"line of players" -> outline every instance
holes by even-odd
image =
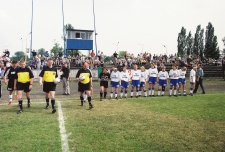
[[[133,68],[129,74],[129,72],[126,67],[123,67],[123,71],[119,72],[116,67],[114,67],[110,75],[107,69],[108,68],[103,68],[103,72],[101,73],[100,74],[100,98],[101,102],[105,97],[106,99],[108,85],[108,81],[111,80],[110,86],[111,84],[110,100],[112,99],[114,94],[115,99],[118,99],[118,91],[119,87],[121,87],[120,94],[120,98],[124,98],[123,97],[127,98],[128,88],[129,88],[129,84],[131,84],[131,90],[130,97],[132,98],[134,96],[134,92],[136,89],[136,95],[135,93],[136,98],[137,98],[142,95],[142,92],[144,92],[144,97],[151,96],[149,97],[155,96],[155,85],[158,84],[158,91],[157,95],[160,96],[164,96],[165,92],[165,88],[169,83],[170,87],[169,92],[169,96],[172,96],[172,92],[175,97],[182,95],[181,94],[181,90],[183,91],[183,95],[186,96],[186,81],[185,77],[187,68],[185,67],[178,69],[178,66],[175,64],[172,65],[172,69],[168,72],[167,73],[165,65],[159,73],[154,63],[153,64],[152,62],[151,67],[148,71],[142,66],[139,71],[137,65],[133,65]],[[195,78],[197,68],[198,67],[194,66],[190,73],[190,85],[191,83],[190,91],[190,95],[193,95],[193,91],[195,83]],[[148,94],[146,88],[147,83],[149,84],[148,90]],[[104,93],[104,98],[103,96]]]

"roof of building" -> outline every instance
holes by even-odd
[[[94,32],[94,30],[89,30],[77,29],[68,29],[65,31],[75,31],[88,32]]]

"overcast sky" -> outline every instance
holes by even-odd
[[[215,29],[215,34],[218,38],[218,43],[221,51],[223,47],[222,38],[225,37],[225,23],[224,14],[225,0],[95,0],[95,7],[97,34],[97,49],[110,56],[117,48],[116,43],[119,42],[118,47],[118,51],[127,51],[131,53],[137,54],[142,51],[142,44],[144,51],[154,54],[163,54],[167,51],[162,45],[167,45],[169,55],[177,52],[177,37],[183,25],[186,29],[188,34],[190,30],[194,36],[197,25],[201,24],[202,28],[206,29],[208,22],[212,23]],[[31,4],[31,0],[0,0],[0,50],[8,49],[13,52],[22,50],[22,37],[23,43],[23,48],[29,47],[30,41]],[[63,46],[62,33],[62,17],[61,0],[34,0],[34,6],[33,39],[33,49],[45,48],[47,50],[51,49],[55,40]],[[92,0],[64,0],[64,4],[65,24],[69,23],[73,25],[75,29],[83,29],[92,30],[94,29],[92,4]]]

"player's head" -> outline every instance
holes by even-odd
[[[197,71],[195,70],[197,70],[197,66],[193,66],[193,70]]]
[[[173,70],[176,70],[177,66],[176,64],[173,64],[172,67]]]
[[[84,70],[88,69],[89,65],[87,62],[84,62],[83,65],[83,69],[86,69]]]
[[[18,66],[18,61],[17,60],[13,60],[12,63],[12,67],[14,68]]]
[[[155,64],[153,63],[151,63],[151,68],[154,69],[155,68]]]
[[[103,69],[103,73],[107,73],[108,71],[108,70],[105,66]]]
[[[50,58],[48,60],[48,66],[52,66],[53,64],[53,60],[54,59]]]
[[[125,65],[123,68],[124,73],[127,69],[127,67]]]
[[[21,68],[25,68],[26,64],[26,63],[23,59],[21,60],[20,61],[20,66]]]
[[[140,67],[140,68],[143,73],[145,71],[145,67],[143,66]]]
[[[166,66],[163,66],[162,69],[163,73],[166,69]]]
[[[68,64],[65,62],[63,66],[66,68],[68,67]]]
[[[137,64],[134,64],[133,67],[134,70],[137,70]]]
[[[113,71],[116,72],[117,71],[117,67],[113,67]]]
[[[186,71],[187,69],[188,68],[184,67],[183,66],[182,71]]]

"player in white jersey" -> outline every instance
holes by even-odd
[[[190,95],[193,96],[193,89],[195,88],[196,78],[196,74],[197,66],[194,66],[192,70],[190,72],[190,85],[191,83],[190,90]]]
[[[140,84],[139,96],[143,95],[142,94],[142,90],[144,93],[144,97],[147,97],[147,94],[145,86],[146,84],[147,78],[147,74],[144,66],[142,66],[140,67],[141,71]]]
[[[118,89],[121,83],[120,80],[120,75],[119,70],[118,72],[116,67],[114,67],[113,70],[110,75],[111,81],[111,86],[110,101],[113,97],[113,92],[115,95],[115,99],[119,100],[118,99],[117,95],[118,93]]]
[[[167,86],[168,82],[169,75],[167,71],[166,72],[166,68],[164,65],[162,68],[162,72],[161,70],[158,75],[159,79],[158,88],[158,96],[160,96],[160,93],[163,97],[164,95],[165,87]],[[162,94],[161,92],[162,90]]]
[[[177,96],[176,91],[177,91],[178,83],[179,75],[180,74],[178,69],[177,71],[177,66],[178,65],[174,64],[173,63],[172,68],[169,72],[170,82],[170,88],[169,95],[171,98],[172,92],[173,89],[174,91],[174,96],[178,97]]]
[[[121,87],[120,97],[122,100],[123,94],[123,92],[126,99],[127,97],[127,90],[129,86],[130,77],[127,69],[126,67],[127,66],[123,67],[123,71],[120,72]]]
[[[154,64],[155,63],[151,63],[151,69],[150,67],[148,75],[149,79],[149,96],[154,96],[154,88],[155,84],[158,82],[158,71]]]
[[[183,89],[183,95],[186,96],[186,81],[185,77],[187,68],[185,67],[183,67],[183,68],[179,70],[180,74],[178,81],[179,85],[178,91],[178,95],[181,96],[181,94],[180,90]]]
[[[131,82],[132,86],[131,93],[131,97],[132,99],[133,95],[134,88],[136,88],[136,98],[138,98],[139,89],[140,85],[140,79],[141,75],[139,69],[138,71],[137,66],[135,63],[133,66],[133,70],[131,70]]]

